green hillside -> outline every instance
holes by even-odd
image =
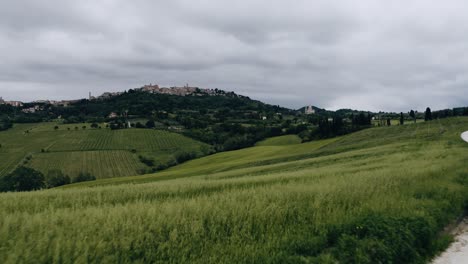
[[[106,263],[127,262],[220,263],[422,263],[448,243],[448,237],[439,235],[442,229],[461,214],[468,204],[468,177],[466,166],[468,159],[468,144],[460,139],[460,133],[468,129],[468,118],[451,118],[406,126],[383,127],[368,129],[338,138],[301,144],[262,146],[217,154],[191,161],[157,174],[107,179],[67,186],[63,188],[27,193],[12,193],[0,194],[0,258],[6,263],[29,262],[41,263],[60,262],[101,262]]]
[[[104,178],[136,175],[152,169],[139,160],[139,156],[154,160],[155,165],[167,163],[170,159],[174,159],[173,154],[182,151],[189,151],[198,152],[209,147],[207,145],[177,134],[160,130],[140,129],[113,130],[107,129],[90,129],[90,124],[68,125],[59,125],[56,131],[54,123],[42,123],[30,125],[17,125],[11,130],[0,132],[0,158],[4,161],[0,165],[0,176],[7,174],[17,166],[23,164],[45,173],[54,169],[60,170],[72,177],[77,175],[81,172],[90,172],[98,178]]]
[[[257,143],[256,146],[275,146],[288,145],[297,144],[301,143],[301,139],[299,136],[295,135],[284,135],[286,136],[281,136],[269,138]]]

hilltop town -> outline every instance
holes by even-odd
[[[145,92],[153,94],[162,94],[180,96],[202,96],[206,95],[211,96],[220,96],[243,97],[245,96],[238,95],[233,92],[228,92],[216,88],[216,89],[203,88],[190,86],[187,84],[181,87],[176,86],[170,87],[161,87],[156,84],[149,84],[138,88],[130,89],[129,92],[132,91]],[[28,103],[19,101],[7,101],[0,97],[0,105],[4,104],[16,107],[22,107],[26,104],[36,104],[34,105],[29,105],[21,110],[23,113],[34,113],[42,109],[40,105],[47,104],[57,106],[67,107],[73,104],[87,99],[65,100],[36,100]],[[98,96],[92,96],[91,91],[89,94],[88,100],[92,101],[97,100],[106,100],[116,96],[122,95],[126,92],[106,92]]]
[[[217,89],[212,89],[189,86],[187,83],[185,86],[179,87],[175,86],[167,88],[168,87],[161,87],[156,84],[148,84],[150,85],[145,85],[139,88],[131,89],[134,91],[145,92],[153,94],[163,94],[181,96],[188,96],[192,95],[201,96],[205,95],[216,96],[229,96],[244,97],[231,92],[227,92],[223,90]],[[89,100],[103,100],[123,94],[125,92],[106,92],[101,95],[96,97],[89,95]]]

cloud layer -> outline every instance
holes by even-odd
[[[396,111],[406,111],[413,108],[422,110],[427,106],[437,109],[441,108],[468,105],[468,49],[468,4],[463,1],[446,1],[438,3],[416,0],[377,1],[373,0],[311,1],[300,0],[292,1],[261,0],[249,1],[193,1],[55,0],[0,1],[0,96],[18,100],[78,98],[85,97],[90,90],[97,95],[105,91],[120,91],[150,83],[170,86],[188,83],[196,86],[231,90],[271,103],[296,108],[309,104],[333,109],[344,108]]]

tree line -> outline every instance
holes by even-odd
[[[75,177],[72,178],[65,174],[59,170],[51,170],[45,175],[38,171],[28,167],[20,166],[10,173],[0,178],[0,192],[15,192],[30,191],[56,187],[72,183],[77,183],[79,182],[96,180],[96,177],[87,172],[82,172]]]

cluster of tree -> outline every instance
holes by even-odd
[[[244,126],[238,123],[219,123],[205,128],[193,129],[184,131],[183,134],[189,137],[196,139],[214,146],[216,151],[225,151],[238,149],[252,146],[257,142],[268,137],[270,137],[282,135],[288,132],[286,128],[284,133],[281,125],[265,124],[260,124],[248,126]]]
[[[42,189],[47,188],[52,188],[68,184],[73,183],[96,180],[96,177],[86,172],[81,172],[78,176],[71,178],[67,175],[58,170],[54,170],[50,171],[45,175],[40,172],[28,167],[20,166],[13,171],[9,174],[5,176],[0,178],[0,192],[15,192],[30,191]]]
[[[347,134],[363,129],[371,127],[372,117],[371,113],[360,112],[355,110],[351,115],[347,115],[347,117],[337,114],[331,117],[327,117],[330,115],[322,116],[317,116],[317,125],[302,131],[298,134],[301,138],[303,142],[312,141],[310,140],[329,138]],[[341,114],[345,114],[342,111]]]
[[[121,118],[117,118],[109,122],[108,126],[113,130],[121,129],[134,128],[145,128],[152,129],[156,127],[156,122],[152,119],[149,120],[143,123],[139,121],[135,123],[135,122],[126,121],[125,119]]]
[[[409,112],[409,116],[415,123],[417,118],[424,118],[425,121],[429,121],[434,119],[438,119],[451,117],[460,116],[468,116],[468,107],[461,107],[449,109],[445,109],[436,111],[432,111],[430,107],[427,107],[424,113],[417,113],[416,111],[412,110]],[[400,123],[403,124],[404,120],[403,116],[403,112],[400,118]]]
[[[458,116],[468,116],[468,107],[457,107],[459,108],[446,109],[435,111],[430,113],[430,115],[428,115],[426,114],[428,120],[434,119],[438,119],[451,117]],[[428,112],[426,109],[426,113]],[[430,111],[429,107],[428,110]]]

